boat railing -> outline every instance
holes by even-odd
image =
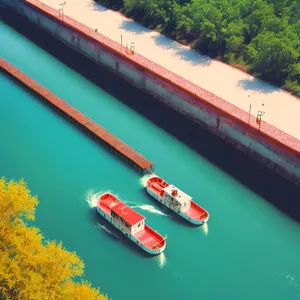
[[[203,218],[207,216],[208,214],[209,213],[205,212],[201,214],[198,219],[201,220],[201,218]]]
[[[157,242],[156,244],[152,245],[151,244],[152,249],[158,249],[162,247],[163,246],[163,242],[167,239],[163,237],[162,240]],[[119,224],[127,233],[131,235],[131,234],[130,230],[129,232],[128,229],[115,218],[111,216],[111,218]],[[161,243],[161,247],[160,245]]]
[[[163,246],[163,242],[165,242],[166,238],[162,237],[164,238],[162,240],[157,242],[156,244],[152,245],[151,245],[153,249],[158,249],[162,247]]]

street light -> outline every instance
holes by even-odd
[[[249,108],[249,112],[248,121],[248,125],[250,123],[250,119],[251,109],[251,101],[250,99]],[[248,98],[250,98],[250,94],[249,93]]]
[[[58,9],[59,13],[61,13],[63,19],[64,13],[64,5],[66,5],[66,1],[64,1],[64,2],[59,4],[59,11]]]

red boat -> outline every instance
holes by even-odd
[[[110,193],[104,193],[99,199],[97,205],[97,210],[101,216],[102,216],[111,223],[125,235],[140,247],[147,252],[151,254],[158,254],[164,251],[166,244],[166,239],[150,227],[145,224],[145,217],[135,211],[124,203],[119,200],[116,196]]]
[[[148,193],[154,198],[164,205],[172,210],[185,219],[194,224],[199,225],[203,224],[207,222],[209,218],[209,213],[203,208],[192,200],[192,197],[175,187],[175,186],[168,183],[165,180],[155,175],[149,178],[146,183],[146,188]]]

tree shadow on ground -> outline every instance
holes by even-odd
[[[241,80],[238,82],[238,86],[248,91],[256,91],[264,93],[270,93],[275,92],[280,90],[278,87],[274,86],[263,81],[257,78],[253,78],[251,79],[245,79]]]
[[[154,33],[151,37],[154,41],[156,45],[165,49],[172,49],[175,53],[175,55],[181,59],[190,63],[195,66],[198,65],[209,65],[213,61],[210,57],[199,54],[198,52],[194,50],[184,46],[173,40],[163,35],[157,33],[133,21],[129,20],[125,20],[121,22],[119,28],[125,31],[133,33],[139,35],[137,34]]]
[[[109,9],[95,1],[91,2],[90,1],[87,5],[89,9],[90,7],[90,10],[101,12],[104,12],[109,10]]]
[[[123,20],[119,26],[119,28],[128,32],[135,33],[135,34],[139,34],[150,33],[151,31],[151,30],[144,27],[133,21],[129,20]]]
[[[209,57],[204,55],[202,55],[195,50],[191,49],[188,47],[184,46],[173,40],[165,36],[161,35],[156,35],[151,38],[155,40],[155,44],[163,48],[167,49],[171,49],[175,52],[175,56],[177,56],[181,59],[188,62],[194,66],[199,65],[205,66],[209,66],[213,60]]]
[[[284,213],[300,223],[300,188],[295,184],[283,178],[265,167],[258,162],[252,160],[243,153],[180,114],[172,110],[150,96],[134,88],[129,84],[114,75],[83,56],[71,50],[66,46],[52,37],[29,23],[18,15],[5,13],[5,21],[15,29],[52,55],[77,72],[81,74],[89,80],[133,109],[142,116],[172,135],[232,177],[276,207]]]

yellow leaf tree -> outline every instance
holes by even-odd
[[[63,249],[62,244],[51,241],[44,241],[43,237],[38,228],[34,227],[29,227],[25,221],[34,221],[35,210],[38,200],[36,196],[32,196],[23,179],[17,182],[12,180],[8,183],[3,177],[0,180],[0,299],[45,300],[58,300],[62,299],[67,300],[108,300],[107,296],[100,293],[99,289],[92,288],[90,283],[86,281],[75,282],[74,277],[83,275],[84,264],[76,254]]]

